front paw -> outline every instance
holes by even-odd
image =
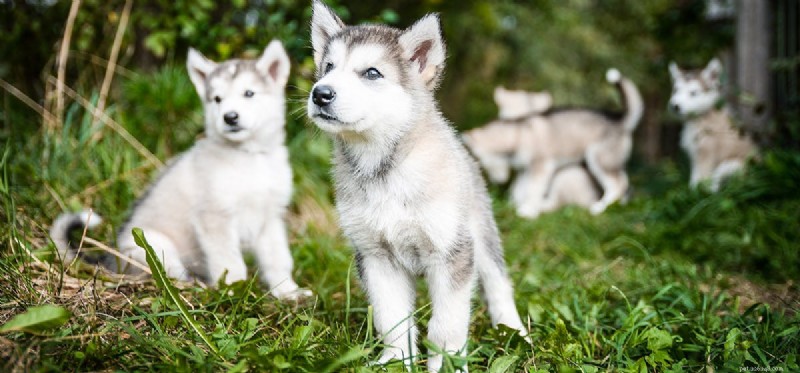
[[[272,294],[277,298],[283,301],[298,301],[312,297],[314,294],[310,289],[300,288],[299,287],[294,289],[288,290],[283,290],[273,289]]]

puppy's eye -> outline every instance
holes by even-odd
[[[383,76],[377,69],[373,67],[366,70],[363,74],[364,77],[369,80],[376,80],[382,78]]]
[[[695,96],[699,93],[695,90],[691,90],[693,91],[690,91],[690,96],[694,97]]]
[[[217,103],[220,103],[222,99],[221,98],[220,96],[214,96],[213,100]]]
[[[333,63],[329,62],[327,63],[326,63],[323,70],[326,74],[331,71],[334,67]]]
[[[244,93],[244,96],[248,98],[252,97],[254,96],[254,92],[250,90],[246,90]]]

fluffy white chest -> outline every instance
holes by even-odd
[[[461,219],[456,196],[458,190],[444,188],[439,184],[433,182],[430,174],[413,159],[408,159],[390,172],[383,181],[361,183],[354,180],[340,180],[345,191],[339,194],[337,206],[345,233],[355,241],[363,240],[386,243],[400,262],[410,270],[417,271],[420,265],[420,260],[425,261],[427,256],[440,254],[456,237]]]
[[[203,190],[200,200],[196,201],[198,209],[208,209],[228,216],[245,237],[252,236],[261,230],[267,219],[283,213],[291,198],[291,172],[285,147],[269,153],[248,153],[239,151],[222,149],[215,152],[208,152],[196,157],[194,167],[198,176],[198,188]]]

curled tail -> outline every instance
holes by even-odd
[[[623,99],[625,109],[625,113],[620,122],[623,127],[626,131],[631,132],[636,128],[644,113],[644,107],[643,100],[639,91],[634,83],[629,79],[625,77],[615,68],[610,68],[606,74],[606,80],[617,87]]]
[[[77,213],[65,213],[58,216],[51,226],[50,235],[63,262],[68,264],[75,259],[84,229],[93,228],[102,223],[102,218],[98,215],[94,214],[89,210],[85,210]]]

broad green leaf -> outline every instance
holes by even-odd
[[[496,373],[513,372],[514,370],[515,363],[519,360],[519,356],[508,355],[506,356],[502,356],[494,360],[489,368],[488,373]]]
[[[190,314],[187,306],[177,290],[168,277],[165,270],[156,253],[146,240],[143,232],[141,228],[133,228],[132,232],[136,244],[144,249],[146,253],[146,260],[151,271],[156,284],[164,293],[164,297],[173,302],[179,309],[180,313],[188,324],[195,332],[216,355],[221,357],[218,349],[211,341],[194,318]]]
[[[15,316],[0,328],[0,333],[5,333],[17,331],[32,333],[36,333],[59,327],[68,321],[71,315],[66,309],[60,306],[52,305],[43,305],[31,307],[23,313]]]

